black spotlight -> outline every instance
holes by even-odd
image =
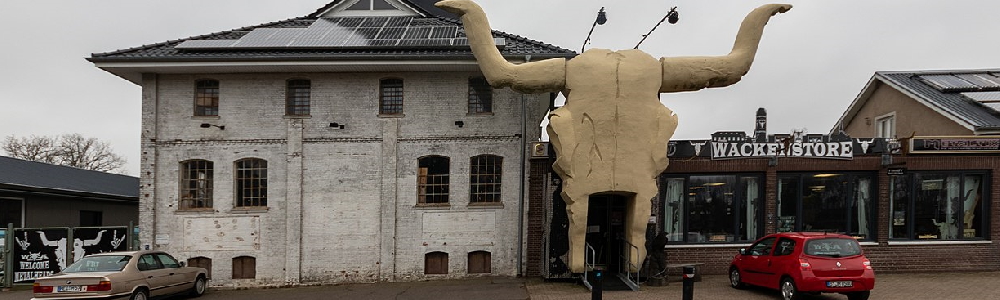
[[[679,15],[677,11],[673,10],[668,14],[668,22],[671,24],[676,24],[679,20]]]
[[[603,7],[602,7],[598,13],[597,20],[596,20],[598,25],[604,25],[607,21],[607,17]]]

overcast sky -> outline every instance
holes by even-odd
[[[792,11],[772,18],[764,33],[753,67],[741,82],[726,88],[662,95],[663,103],[679,115],[680,123],[674,139],[707,139],[712,132],[723,130],[752,131],[755,110],[760,106],[768,109],[770,133],[785,133],[804,128],[813,133],[827,133],[875,71],[999,68],[1000,24],[1000,1],[861,0],[787,1],[795,6]],[[1,0],[0,9],[0,137],[78,133],[106,141],[128,159],[127,174],[139,174],[140,87],[96,68],[84,59],[92,54],[308,15],[332,0]],[[589,48],[631,49],[673,5],[681,12],[678,24],[663,24],[639,48],[655,56],[725,55],[730,49],[743,16],[766,1],[643,0],[480,0],[494,28],[579,52],[599,8],[606,7],[609,21],[595,30]]]

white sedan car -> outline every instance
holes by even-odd
[[[33,288],[34,296],[31,300],[90,299],[127,298],[131,300],[146,300],[153,296],[187,293],[193,296],[200,296],[205,292],[208,278],[205,268],[185,267],[183,262],[179,262],[167,253],[160,251],[132,251],[130,252],[114,252],[89,255],[74,263],[59,273],[36,279]]]

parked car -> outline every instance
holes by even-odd
[[[207,281],[207,270],[203,268],[187,267],[167,253],[160,251],[132,251],[130,252],[114,252],[89,255],[74,263],[59,273],[36,279],[33,288],[34,295],[33,300],[73,299],[90,299],[127,298],[131,300],[147,300],[152,296],[158,296],[182,293],[186,293],[196,297],[201,295],[206,291]]]
[[[875,274],[870,262],[865,256],[857,240],[849,236],[831,233],[785,232],[766,236],[758,240],[747,249],[741,249],[732,261],[729,273],[731,287],[739,289],[751,285],[780,290],[783,299],[790,300],[799,299],[802,294],[839,293],[847,295],[850,300],[867,300],[875,284]]]

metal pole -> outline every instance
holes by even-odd
[[[14,236],[13,228],[13,223],[8,223],[7,228],[5,233],[5,237],[3,253],[4,259],[2,268],[4,269],[4,276],[2,284],[4,288],[8,288],[12,287],[13,264],[13,260],[11,255],[12,251],[11,248],[13,244],[10,238]]]
[[[591,300],[601,300],[603,292],[603,269],[595,269],[594,271],[595,277],[595,281],[592,285],[591,294]]]
[[[684,266],[683,269],[683,273],[682,292],[683,290],[682,299],[685,300],[693,300],[695,270],[695,266]]]

